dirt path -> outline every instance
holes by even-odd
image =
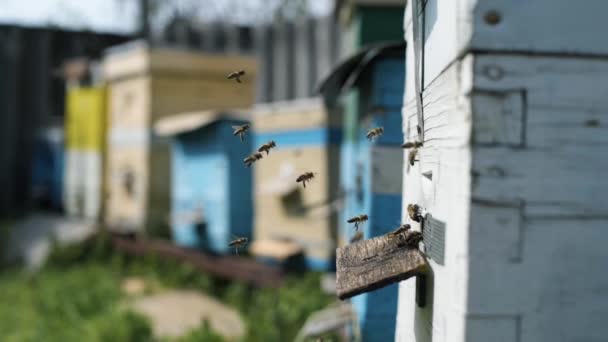
[[[228,339],[237,339],[245,334],[245,325],[237,311],[210,297],[193,290],[172,290],[142,297],[132,302],[131,308],[135,311],[148,317],[153,327],[155,337],[178,337],[199,326],[203,320],[207,319],[212,330]]]

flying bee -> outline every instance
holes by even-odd
[[[370,140],[371,140],[378,137],[382,135],[384,131],[383,127],[378,127],[372,129],[367,132],[366,137]]]
[[[422,213],[422,208],[416,204],[408,204],[407,209],[408,214],[411,219],[416,222],[421,222],[422,218],[423,218]]]
[[[315,177],[315,173],[311,172],[306,172],[297,177],[296,182],[301,182],[304,188],[306,187],[306,182],[308,182],[314,178]]]
[[[416,159],[417,155],[417,148],[416,150],[415,148],[411,150],[408,155],[408,160],[410,165],[413,166],[416,161],[418,161],[418,159]]]
[[[400,235],[400,234],[408,231],[411,227],[409,224],[401,224],[401,225],[391,232],[389,234],[392,236],[396,236]]]
[[[243,141],[245,135],[248,130],[249,130],[250,126],[249,124],[245,124],[241,125],[233,126],[232,127],[234,130],[233,135],[236,136],[238,135],[241,141]]]
[[[238,249],[245,246],[249,241],[250,240],[246,237],[235,237],[234,239],[230,241],[229,246],[235,248],[236,255],[238,255]]]
[[[243,70],[237,70],[239,71],[235,71],[227,75],[227,78],[230,79],[235,79],[237,83],[242,83],[241,78],[241,77],[245,75],[245,71]]]
[[[255,162],[263,158],[263,156],[261,153],[257,152],[255,152],[244,159],[244,162],[247,167],[249,167]]]
[[[259,148],[258,147],[258,152],[264,152],[264,150],[267,154],[267,155],[269,154],[269,150],[275,147],[276,147],[276,143],[272,140],[264,144]]]
[[[361,231],[357,231],[354,236],[350,239],[350,243],[354,243],[363,240],[364,235],[363,234]]]
[[[414,148],[418,148],[422,146],[424,144],[421,142],[416,141],[412,142],[407,142],[401,145],[402,148],[407,149]]]
[[[418,248],[419,243],[424,240],[423,239],[423,235],[421,232],[417,231],[411,231],[405,238],[405,245],[411,248]]]
[[[355,227],[355,228],[358,232],[359,225],[362,224],[368,220],[368,215],[364,214],[362,214],[357,216],[356,216],[347,220],[347,223],[354,223]]]

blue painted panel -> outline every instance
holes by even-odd
[[[255,134],[254,142],[254,146],[259,146],[273,139],[277,144],[277,148],[310,146],[311,145],[315,146],[319,145],[332,144],[336,145],[342,143],[342,130],[338,128],[315,128],[313,129],[264,132]]]
[[[387,59],[374,65],[372,76],[372,92],[371,96],[373,105],[386,107],[387,113],[373,115],[373,126],[377,127],[379,126],[384,128],[384,133],[376,142],[376,144],[385,145],[397,145],[401,144],[403,140],[401,106],[402,108],[405,79],[405,64],[403,60],[399,59]]]
[[[172,147],[173,169],[172,175],[173,179],[172,195],[174,219],[173,226],[174,238],[177,243],[184,246],[205,248],[220,253],[231,253],[234,251],[227,245],[234,235],[251,237],[252,210],[251,205],[251,169],[244,168],[242,164],[243,157],[251,152],[251,142],[242,142],[233,136],[231,126],[242,122],[220,121],[199,130],[179,135],[173,139]],[[201,206],[203,210],[204,224],[197,224],[183,221],[180,217],[185,213],[191,213]]]
[[[377,342],[393,341],[395,329],[398,299],[398,284],[394,284],[378,290],[356,296],[352,298],[352,302],[357,312],[361,329],[363,341]]]

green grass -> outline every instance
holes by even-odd
[[[0,341],[153,341],[150,326],[144,318],[123,308],[125,297],[120,290],[120,281],[128,276],[140,276],[149,284],[155,284],[157,288],[168,288],[172,287],[196,289],[215,297],[239,310],[247,323],[247,332],[244,341],[291,341],[309,314],[328,305],[333,300],[319,290],[319,274],[312,273],[288,278],[285,286],[279,290],[254,289],[244,284],[213,278],[194,269],[188,265],[154,257],[133,258],[112,251],[106,241],[102,239],[95,242],[55,250],[46,266],[37,274],[29,275],[16,269],[5,271],[0,275]],[[176,340],[180,342],[201,341],[222,341],[221,337],[212,332],[204,323],[199,328]]]

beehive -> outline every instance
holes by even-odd
[[[314,269],[328,269],[334,267],[334,254],[337,232],[337,216],[334,207],[339,198],[338,178],[339,174],[339,144],[341,140],[340,117],[328,115],[320,99],[311,99],[255,106],[253,116],[254,148],[272,140],[276,142],[276,148],[270,151],[270,155],[254,165],[255,217],[255,240],[286,239],[299,244],[304,250],[308,266]],[[306,171],[317,172],[316,177],[304,188],[295,181],[298,175]]]
[[[99,87],[78,87],[70,88],[67,93],[66,133],[65,176],[64,206],[68,215],[83,217],[93,220],[101,219],[104,190],[103,181],[104,160],[106,149],[106,90],[104,86]]]
[[[602,0],[579,2],[560,0],[511,1],[471,0],[443,1],[409,1],[404,23],[408,45],[407,75],[403,116],[404,139],[423,141],[414,166],[404,168],[404,205],[416,203],[435,219],[412,224],[414,229],[425,231],[425,240],[421,246],[427,255],[431,270],[426,282],[406,281],[400,284],[397,341],[468,341],[602,341],[608,336],[608,327],[602,317],[608,317],[608,280],[606,276],[608,229],[605,171],[608,164],[606,153],[608,48],[605,32],[596,28],[604,26],[608,3]],[[426,305],[417,305],[415,298],[426,291]],[[433,235],[427,239],[429,227]]]
[[[109,192],[106,219],[108,225],[117,229],[140,230],[144,227],[151,230],[165,229],[170,209],[170,159],[167,141],[154,136],[151,129],[157,120],[173,114],[188,111],[251,106],[254,100],[254,83],[256,72],[256,63],[254,59],[240,56],[205,55],[191,52],[159,48],[152,49],[139,42],[110,49],[104,59],[104,73],[109,85],[108,176]],[[243,68],[247,73],[240,84],[226,78],[226,74]]]
[[[178,245],[208,249],[218,253],[235,251],[228,244],[235,237],[246,237],[250,239],[252,234],[252,179],[251,168],[246,168],[243,164],[243,159],[250,153],[252,142],[250,134],[244,137],[244,142],[234,135],[232,126],[246,124],[250,115],[242,112],[216,111],[204,111],[177,115],[159,120],[155,126],[157,134],[170,137],[171,143],[172,182],[171,191],[172,212],[171,223],[173,238]]]

